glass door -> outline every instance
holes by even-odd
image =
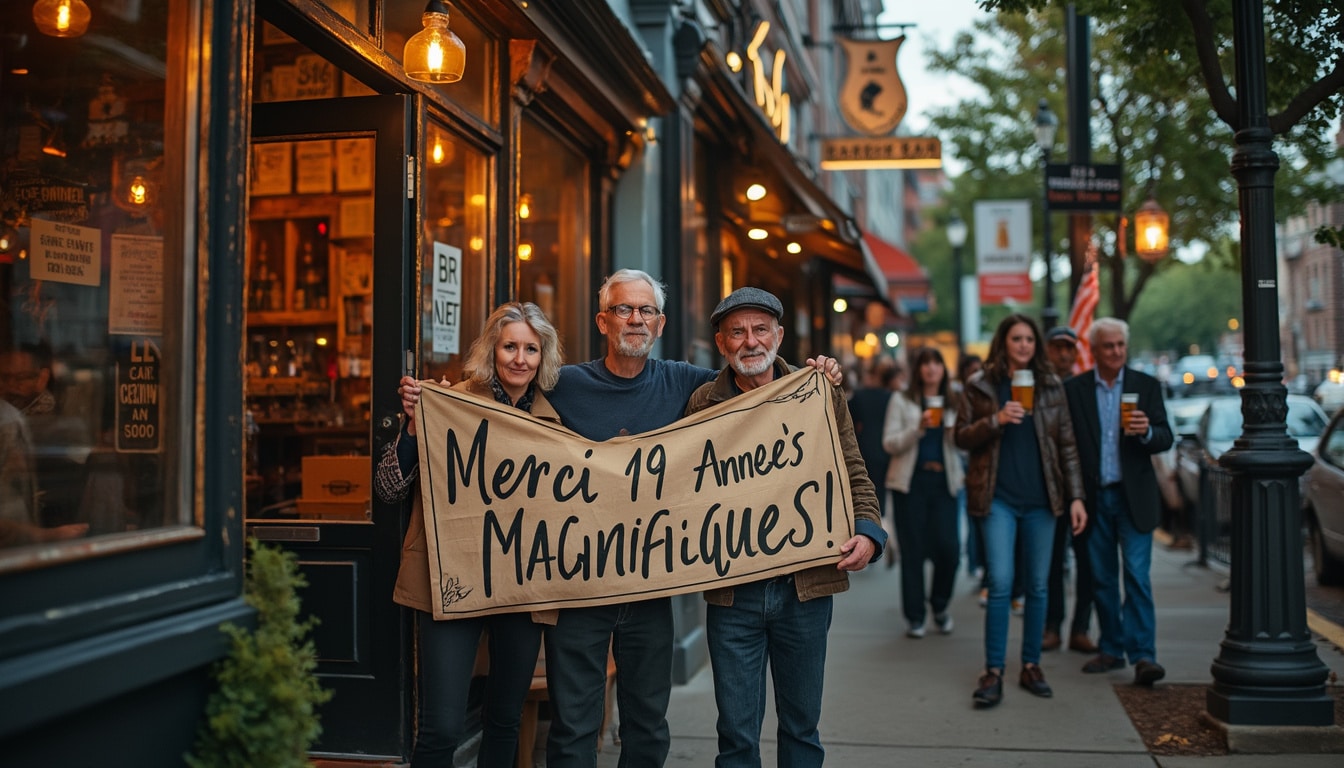
[[[353,98],[254,103],[246,267],[246,526],[248,534],[297,552],[308,586],[302,595],[305,611],[320,619],[314,634],[323,684],[335,693],[322,710],[323,732],[315,753],[399,756],[409,753],[409,621],[391,599],[405,523],[401,506],[380,504],[372,492],[375,460],[398,430],[396,387],[412,337],[402,302],[413,283],[415,242],[407,166],[414,161],[414,96],[362,96]]]

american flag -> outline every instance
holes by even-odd
[[[1090,369],[1095,365],[1088,337],[1099,298],[1099,287],[1096,260],[1090,260],[1087,270],[1079,285],[1068,320],[1068,326],[1078,335],[1078,354],[1073,367],[1073,373],[1077,374]]]

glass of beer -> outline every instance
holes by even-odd
[[[1137,408],[1139,396],[1137,393],[1122,393],[1121,400],[1121,409],[1122,431],[1128,431],[1130,424],[1131,413]]]
[[[929,422],[934,425],[942,425],[944,421],[944,396],[926,396],[926,411],[929,417]]]
[[[1022,405],[1027,414],[1032,413],[1034,397],[1034,379],[1033,372],[1029,369],[1021,369],[1014,372],[1011,381],[1011,398]]]

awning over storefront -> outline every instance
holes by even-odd
[[[887,283],[880,268],[864,245],[861,233],[851,216],[839,206],[817,182],[813,170],[800,161],[788,146],[780,142],[763,114],[724,63],[724,56],[713,43],[708,43],[700,50],[700,66],[707,97],[722,109],[722,118],[727,124],[722,135],[731,135],[734,130],[742,138],[738,148],[749,160],[750,168],[779,179],[787,188],[794,205],[787,209],[770,210],[768,216],[740,224],[764,227],[774,237],[799,243],[802,247],[801,257],[821,257],[864,286],[877,299],[886,301]]]
[[[931,305],[929,293],[930,281],[924,268],[908,253],[899,247],[871,233],[863,233],[862,240],[866,250],[870,252],[882,276],[882,281],[886,288],[884,294],[901,314],[929,311]]]

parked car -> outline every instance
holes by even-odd
[[[1307,472],[1305,486],[1304,522],[1307,529],[1308,544],[1317,581],[1324,586],[1344,584],[1344,410],[1339,410],[1334,416],[1320,440],[1313,455],[1314,464]]]
[[[1242,435],[1243,427],[1240,395],[1211,397],[1192,435],[1184,438],[1177,444],[1176,467],[1178,484],[1185,502],[1198,509],[1202,481],[1210,468],[1216,466],[1220,456],[1232,447],[1233,442]],[[1320,406],[1309,397],[1298,395],[1287,395],[1287,435],[1296,440],[1299,448],[1309,453],[1314,451],[1328,420]]]
[[[1169,399],[1165,403],[1168,420],[1174,437],[1172,447],[1152,457],[1164,505],[1171,510],[1182,510],[1186,503],[1182,495],[1177,477],[1177,448],[1181,440],[1186,437],[1194,438],[1199,419],[1207,408],[1212,396],[1208,395],[1198,395],[1187,397]]]
[[[1328,379],[1324,380],[1318,385],[1313,394],[1314,398],[1326,412],[1332,414],[1344,407],[1344,377],[1334,380]]]

